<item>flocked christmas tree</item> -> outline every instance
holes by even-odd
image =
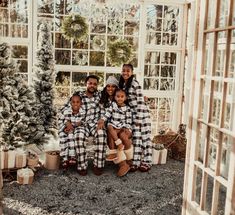
[[[34,95],[31,90],[21,76],[22,75],[17,74],[18,68],[14,62],[10,60],[9,55],[10,51],[8,46],[5,42],[0,45],[0,86],[1,84],[0,93],[0,115],[1,137],[2,141],[0,142],[6,146],[19,146],[23,144],[31,144],[29,143],[42,144],[45,140],[45,131],[41,121],[38,117],[37,109],[35,107],[35,100]]]
[[[38,41],[37,59],[36,68],[35,66],[33,81],[34,85],[33,85],[35,93],[36,101],[36,105],[39,111],[39,115],[42,121],[43,121],[43,125],[47,133],[47,134],[51,134],[55,135],[56,133],[57,126],[56,109],[54,105],[55,91],[54,93],[55,75],[53,55],[53,49],[50,30],[50,26],[45,22],[40,24],[40,29]]]

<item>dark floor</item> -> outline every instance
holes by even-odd
[[[80,176],[73,169],[64,174],[61,170],[54,172],[46,170],[40,170],[36,173],[34,181],[32,185],[19,185],[15,182],[7,183],[4,184],[4,214],[11,215],[21,214],[30,215],[51,215],[62,214],[70,215],[74,214],[107,215],[162,215],[177,215],[181,214],[182,197],[184,173],[184,163],[173,160],[168,160],[166,165],[157,165],[153,166],[149,173],[143,173],[139,172],[131,173],[121,178],[116,176],[116,167],[111,163],[107,163],[104,174],[100,176],[95,176],[90,169],[87,176]]]

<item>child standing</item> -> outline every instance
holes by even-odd
[[[105,121],[108,121],[107,126],[108,132],[116,145],[118,150],[117,155],[117,159],[114,160],[114,162],[119,164],[119,169],[117,175],[119,176],[123,176],[127,174],[130,169],[129,164],[128,166],[127,160],[131,160],[133,157],[133,149],[132,144],[130,140],[131,135],[132,136],[131,132],[132,118],[130,107],[126,104],[127,97],[125,91],[120,89],[117,89],[114,96],[114,100],[115,100],[108,109],[107,108],[103,117],[101,118],[99,126],[103,127]]]
[[[150,115],[147,106],[145,105],[144,98],[142,93],[141,88],[138,82],[133,75],[133,66],[130,64],[124,64],[123,66],[119,83],[119,87],[124,90],[127,94],[128,102],[130,107],[132,111],[133,123],[133,141],[134,151],[133,164],[130,171],[134,172],[138,169],[143,172],[146,172],[150,170],[152,161],[152,153],[151,132]]]
[[[60,151],[60,155],[62,159],[62,164],[63,168],[67,168],[69,164],[71,165],[76,164],[76,147],[77,149],[76,132],[77,128],[81,125],[82,121],[85,117],[85,113],[81,107],[82,103],[81,98],[78,94],[73,94],[70,100],[71,107],[64,110],[64,111],[59,118],[59,123]]]

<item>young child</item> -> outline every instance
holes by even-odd
[[[131,133],[132,117],[130,108],[126,103],[127,97],[125,91],[121,90],[122,89],[117,89],[114,96],[114,102],[112,102],[111,106],[107,109],[106,110],[105,114],[102,116],[100,124],[101,127],[104,126],[104,122],[108,120],[107,126],[108,132],[116,145],[118,150],[117,155],[117,159],[114,160],[114,162],[119,164],[119,169],[117,175],[119,176],[123,176],[127,174],[130,169],[129,164],[128,166],[127,160],[131,160],[133,156],[133,149],[132,144],[130,138],[132,134]]]
[[[133,141],[134,151],[133,164],[130,171],[134,172],[138,169],[143,172],[146,172],[150,170],[152,162],[152,151],[151,134],[151,130],[150,115],[147,106],[145,105],[144,98],[142,93],[141,88],[138,82],[133,75],[133,66],[130,64],[123,64],[122,71],[119,83],[119,87],[125,91],[127,95],[128,99],[128,103],[130,107],[132,112],[133,122]]]
[[[59,123],[60,151],[60,155],[62,159],[62,164],[63,168],[67,168],[69,164],[72,165],[76,164],[76,150],[77,146],[76,135],[76,129],[81,125],[83,120],[85,117],[85,113],[83,109],[81,107],[82,103],[81,98],[78,94],[73,94],[70,100],[71,107],[64,110],[64,111],[59,118]]]

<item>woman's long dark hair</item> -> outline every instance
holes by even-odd
[[[119,84],[119,88],[122,89],[123,89],[125,90],[127,97],[129,93],[129,89],[131,86],[132,81],[134,77],[134,75],[133,75],[127,80],[127,85],[126,83],[125,88],[124,88],[124,84],[125,82],[122,76],[120,77]],[[122,69],[124,66],[129,67],[133,72],[133,68],[132,64],[123,64],[123,65]]]
[[[100,104],[102,104],[105,108],[109,106],[109,94],[107,92],[107,86],[105,86],[101,92]],[[115,91],[116,91],[117,87],[116,88],[114,92],[114,96],[115,95]]]

